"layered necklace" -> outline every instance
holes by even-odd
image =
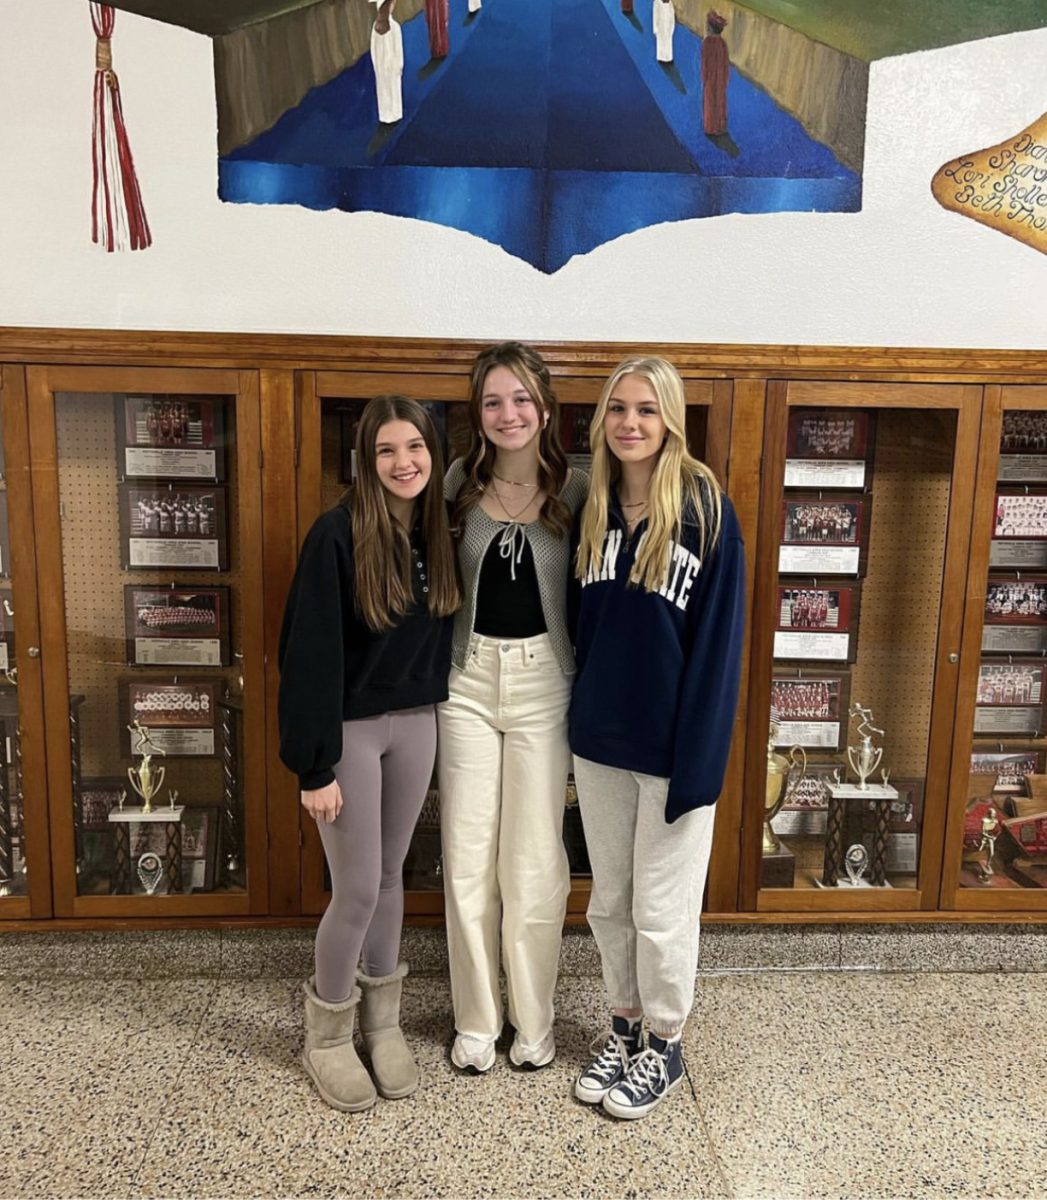
[[[526,543],[526,532],[519,520],[537,499],[539,484],[522,482],[509,479],[492,470],[493,477],[502,483],[512,487],[524,489],[527,494],[526,502],[514,511],[509,507],[497,486],[492,483],[491,490],[500,507],[509,519],[500,536],[498,544],[501,557],[509,561],[512,581],[516,580],[516,567],[521,561]]]

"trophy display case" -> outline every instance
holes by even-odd
[[[747,812],[741,906],[767,910],[914,910],[936,902],[938,869],[928,818],[946,806],[949,739],[955,700],[955,656],[963,611],[946,583],[966,560],[963,508],[968,511],[981,389],[898,385],[788,383],[769,388],[757,574],[761,584],[754,601],[747,775]]]
[[[264,722],[264,704],[257,678],[260,610],[258,407],[247,404],[251,380],[230,372],[40,368],[29,371],[29,409],[33,442],[49,450],[50,470],[37,470],[33,491],[55,588],[41,615],[51,639],[44,667],[51,795],[71,798],[51,805],[52,840],[69,854],[55,878],[56,906],[72,915],[246,913],[265,877],[265,806],[247,797],[264,795],[256,762],[245,756],[244,721]],[[64,717],[69,723],[65,757],[56,752],[55,730]]]
[[[982,910],[1031,910],[1047,908],[1047,723],[1044,716],[1044,678],[1047,667],[1047,387],[1004,386],[986,389],[967,593],[967,613],[961,669],[961,701],[957,722],[958,748],[953,767],[953,803],[947,837],[943,900],[950,908]]]

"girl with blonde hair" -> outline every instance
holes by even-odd
[[[744,552],[736,515],[710,469],[688,453],[683,383],[671,363],[653,357],[625,359],[606,382],[592,423],[593,477],[578,536],[572,614],[578,669],[570,707],[569,735],[593,882],[587,916],[599,947],[613,1026],[601,1051],[576,1079],[575,1097],[625,1119],[645,1116],[684,1080],[681,1034],[693,1001],[702,900],[712,839],[715,804],[723,782],[737,700],[744,618]]]

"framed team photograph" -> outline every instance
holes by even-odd
[[[221,824],[219,807],[212,805],[190,805],[183,811],[181,825],[182,851],[182,893],[196,891],[212,891],[215,885]]]
[[[116,417],[121,449],[121,468],[125,478],[160,478],[222,481],[225,476],[224,397],[169,395],[126,395],[116,399]]]
[[[225,488],[192,485],[124,484],[120,486],[120,515],[124,570],[165,568],[227,570],[228,566],[227,514]]]
[[[1000,490],[996,492],[990,552],[990,567],[1047,572],[1047,492],[1031,493],[1028,488]]]
[[[991,748],[975,746],[971,752],[970,769],[971,776],[995,778],[991,792],[1018,795],[1025,791],[1025,776],[1039,774],[1045,769],[1045,750],[1034,748],[1002,751],[997,745]]]
[[[139,752],[136,747],[137,738],[129,728],[136,721],[147,729],[153,745],[170,757],[209,757],[217,753],[216,734],[218,681],[211,679],[135,679],[121,680],[123,738],[125,754],[130,757]]]
[[[809,761],[804,775],[799,782],[793,784],[785,802],[771,822],[773,831],[781,836],[825,837],[829,798],[829,785],[837,779],[843,777],[845,769],[840,763],[813,763]]]
[[[988,578],[983,618],[982,650],[987,653],[1040,654],[1047,652],[1047,576],[1023,576],[1019,574],[1015,580]]]
[[[184,665],[191,666],[227,666],[231,664],[229,607],[231,590],[225,586],[194,588],[180,584],[167,588],[149,586],[127,585],[124,589],[127,663],[132,666]]]
[[[992,734],[1002,736],[1038,736],[1043,729],[1043,691],[1044,661],[1019,660],[998,662],[984,661],[980,664],[977,689],[974,730],[976,734]]]
[[[872,495],[866,493],[828,498],[816,493],[808,496],[801,495],[788,497],[782,504],[779,568],[780,574],[798,574],[814,576],[858,576],[864,573]]]
[[[81,828],[86,832],[98,832],[107,831],[111,828],[107,814],[123,805],[137,806],[143,803],[133,790],[127,777],[109,777],[84,777],[81,782]]]
[[[835,751],[843,750],[847,731],[850,675],[830,673],[786,675],[776,673],[772,679],[771,706],[778,716],[779,730],[776,745],[788,747],[798,745],[805,749]]]
[[[856,583],[820,583],[814,579],[779,585],[777,589],[776,624],[773,653],[775,660],[853,663],[856,657],[861,585]]]
[[[1004,482],[1047,483],[1047,410],[1007,410],[1003,414],[997,481]]]
[[[823,409],[797,408],[789,411],[786,466],[784,485],[789,488],[840,488],[856,490],[867,486],[873,440],[875,414],[857,409]]]

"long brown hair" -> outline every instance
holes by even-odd
[[[375,396],[364,408],[356,434],[356,481],[340,500],[351,516],[354,549],[355,603],[358,615],[371,628],[381,633],[393,627],[412,604],[412,573],[409,534],[390,514],[385,491],[376,470],[376,440],[381,427],[394,420],[406,420],[420,431],[432,460],[432,474],[421,496],[421,522],[428,560],[428,609],[431,617],[445,617],[460,608],[461,596],[442,489],[444,471],[443,454],[432,420],[419,403],[400,395]]]
[[[610,489],[621,477],[620,463],[607,446],[604,425],[608,404],[620,380],[631,374],[646,380],[656,396],[667,432],[649,488],[647,529],[638,547],[629,582],[651,591],[659,590],[667,579],[672,539],[679,539],[685,510],[697,526],[701,558],[706,558],[718,541],[722,512],[721,489],[711,469],[688,452],[686,428],[686,402],[683,382],[673,365],[660,357],[633,357],[620,362],[604,385],[590,428],[592,459],[592,485],[581,517],[579,549],[576,558],[576,575],[580,579],[601,569],[604,539],[607,527]]]
[[[560,439],[558,405],[547,365],[536,351],[522,343],[509,341],[490,346],[479,353],[473,363],[468,396],[469,444],[462,458],[466,478],[455,502],[454,523],[458,529],[467,511],[477,502],[491,480],[496,450],[484,435],[482,425],[482,403],[486,378],[492,367],[503,366],[512,372],[532,398],[542,423],[538,445],[538,483],[545,496],[539,515],[542,524],[557,536],[565,536],[570,526],[571,514],[561,495],[569,469]]]

